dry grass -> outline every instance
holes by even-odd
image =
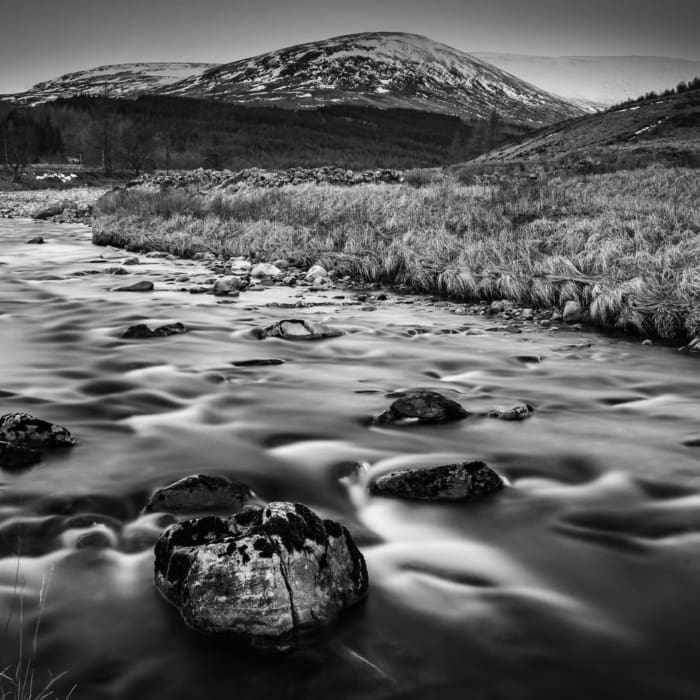
[[[267,260],[285,257],[305,266],[319,261],[334,268],[337,273],[389,284],[404,284],[416,291],[438,293],[459,301],[504,298],[536,307],[560,306],[569,299],[577,299],[588,309],[591,323],[664,338],[675,338],[700,333],[700,186],[696,169],[652,167],[600,175],[554,176],[538,182],[511,177],[507,182],[489,187],[464,185],[451,175],[415,186],[308,187],[252,191],[229,195],[180,190],[165,192],[129,190],[109,194],[97,204],[93,241],[134,250],[163,250],[187,257],[204,250],[224,256],[244,255]]]

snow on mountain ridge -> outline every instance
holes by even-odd
[[[284,97],[299,107],[321,105],[329,101],[380,106],[403,106],[457,114],[466,117],[486,117],[494,108],[508,118],[535,123],[543,123],[580,113],[576,107],[525,82],[461,51],[419,35],[383,32],[348,35],[284,48],[254,57],[225,64],[166,87],[160,93],[233,102],[250,102],[252,92],[257,104]]]

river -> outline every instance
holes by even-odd
[[[65,671],[57,689],[78,699],[368,698],[697,698],[700,679],[697,621],[700,613],[700,378],[697,360],[670,348],[589,332],[527,328],[520,334],[498,332],[488,317],[459,314],[424,297],[390,296],[369,312],[346,291],[317,292],[275,287],[231,300],[180,291],[212,274],[198,262],[142,257],[126,276],[104,272],[129,256],[120,250],[92,246],[88,227],[0,220],[0,412],[25,411],[68,427],[80,443],[72,450],[47,454],[41,464],[22,472],[0,472],[0,668],[16,659],[21,629],[26,648],[39,622],[34,663],[38,681]],[[366,603],[345,613],[316,645],[287,656],[259,656],[189,631],[153,588],[152,520],[138,516],[151,489],[200,471],[243,479],[265,500],[293,500],[349,525],[367,560],[371,591]],[[477,503],[448,505],[370,498],[365,480],[390,468],[448,463],[459,459],[483,459],[510,481],[507,490]],[[445,426],[370,427],[367,419],[388,407],[387,392],[420,387],[438,390],[475,413],[526,402],[536,407],[534,416],[516,424],[477,416]],[[256,338],[253,328],[288,317],[313,318],[348,331],[341,337],[311,343]],[[175,322],[188,326],[185,335],[145,340],[121,339],[126,326]],[[99,529],[113,546],[76,548],[79,536]],[[115,292],[114,287],[142,279],[155,281],[154,293]],[[238,368],[233,361],[278,357],[284,364]],[[296,309],[275,307],[301,299],[318,304]],[[43,246],[25,243],[37,234],[47,239]],[[13,556],[19,531],[22,557]]]

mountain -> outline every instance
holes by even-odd
[[[36,104],[60,98],[67,98],[78,95],[95,95],[106,94],[112,97],[133,97],[143,94],[156,92],[172,84],[216,66],[210,63],[177,63],[157,62],[155,63],[134,63],[107,65],[88,70],[69,73],[55,79],[38,83],[25,93],[9,96],[16,102],[23,104]]]
[[[691,80],[700,74],[700,61],[661,57],[639,56],[573,56],[553,57],[483,52],[471,54],[530,83],[588,109],[600,109],[653,91],[660,92],[676,86],[679,82]]]
[[[346,104],[390,108],[408,108],[457,115],[464,118],[486,118],[494,109],[505,119],[536,125],[549,123],[582,113],[580,109],[563,99],[543,91],[477,58],[422,36],[410,34],[381,32],[348,35],[281,49],[250,58],[214,66],[202,64],[125,64],[76,73],[43,83],[13,98],[22,103],[35,103],[86,92],[91,93],[108,91],[111,96],[131,97],[142,94],[168,95],[257,106],[270,105],[291,108],[315,107]]]
[[[342,103],[371,106],[411,108],[454,114],[464,117],[486,118],[493,109],[508,118],[522,122],[547,123],[581,113],[576,107],[476,58],[426,37],[411,34],[378,32],[354,34],[298,45],[218,66],[165,88],[160,93],[231,102],[312,107]]]
[[[479,158],[478,160],[502,163],[508,161],[565,159],[573,155],[577,158],[632,160],[635,154],[640,157],[647,153],[653,160],[681,164],[700,165],[700,88],[696,82],[692,89],[659,97],[643,98],[594,114],[573,119],[540,129],[515,143],[502,146]]]

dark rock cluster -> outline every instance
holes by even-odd
[[[305,168],[297,167],[284,170],[265,170],[257,168],[250,168],[239,171],[199,169],[190,171],[160,172],[145,174],[131,182],[126,186],[148,185],[173,188],[196,186],[205,190],[214,189],[238,190],[246,187],[269,188],[276,188],[288,185],[314,184],[351,185],[367,183],[400,183],[404,179],[399,171],[387,169],[367,170],[358,172],[338,167],[325,166],[314,168]]]

